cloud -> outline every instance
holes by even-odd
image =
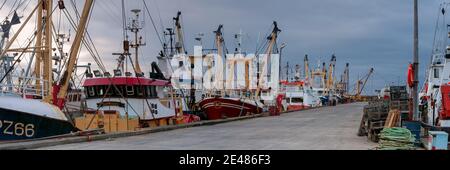
[[[374,77],[369,81],[374,85],[368,87],[367,91],[373,91],[393,82],[405,82],[408,63],[412,61],[412,25],[413,7],[412,1],[372,0],[283,0],[279,1],[267,0],[233,0],[221,1],[199,0],[145,0],[161,34],[163,28],[172,26],[172,19],[178,10],[183,11],[182,22],[184,28],[186,45],[189,53],[193,53],[193,46],[198,43],[194,40],[197,33],[205,33],[204,41],[206,48],[211,48],[213,43],[213,32],[219,24],[224,24],[225,38],[227,46],[230,50],[234,48],[235,41],[233,35],[241,30],[245,33],[244,40],[244,50],[254,52],[257,45],[262,43],[265,35],[271,28],[272,21],[277,20],[282,31],[278,40],[288,44],[283,53],[283,66],[286,61],[298,62],[290,65],[303,64],[303,56],[308,53],[314,66],[317,60],[328,61],[334,52],[338,57],[337,74],[342,74],[346,62],[351,63],[351,82],[356,82],[357,77],[367,73],[371,66],[375,69]],[[90,33],[105,64],[111,69],[115,68],[116,59],[111,54],[122,50],[122,16],[120,0],[97,0],[89,28]],[[420,34],[421,80],[424,80],[425,66],[428,62],[433,41],[434,25],[438,11],[440,1],[420,1]],[[144,70],[150,71],[150,62],[155,60],[161,45],[147,15],[145,22],[144,38],[147,44],[142,50],[142,64]],[[131,1],[126,0],[126,14],[130,17],[129,9],[138,8],[143,9],[142,1],[137,0]],[[89,62],[89,55],[83,55],[82,62]],[[82,7],[81,1],[77,1],[77,6],[80,11]],[[0,14],[4,17],[6,9],[1,9]],[[70,1],[66,1],[66,6],[70,7]]]

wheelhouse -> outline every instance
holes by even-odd
[[[145,99],[157,98],[159,97],[158,92],[162,91],[166,88],[170,86],[170,82],[163,80],[156,80],[145,78],[139,77],[116,77],[114,78],[98,78],[86,79],[86,80],[83,86],[85,88],[84,92],[87,99],[102,98],[106,97],[109,98],[122,98],[120,97],[129,98],[147,98]]]

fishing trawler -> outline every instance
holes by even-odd
[[[289,111],[296,111],[314,107],[317,107],[321,105],[321,101],[320,101],[319,97],[314,95],[311,87],[304,80],[300,80],[300,72],[299,67],[297,64],[295,80],[294,81],[290,81],[286,80],[280,82],[281,86],[281,93],[285,101],[283,104],[284,110]]]
[[[264,73],[257,76],[257,85],[255,90],[250,89],[250,82],[249,77],[251,77],[251,69],[253,65],[253,61],[246,61],[245,58],[241,58],[245,63],[245,75],[246,79],[245,90],[239,91],[233,91],[225,89],[226,85],[225,81],[215,81],[214,88],[199,104],[201,108],[206,114],[209,120],[229,118],[262,113],[265,106],[262,102],[262,93],[270,94],[270,89],[278,89],[278,87],[273,88],[271,87],[263,87],[264,80],[269,80],[267,74],[270,68],[263,67],[263,69],[258,73]],[[222,59],[223,47],[222,26],[221,24],[215,33],[216,35],[216,39],[217,53],[219,57],[215,59],[216,67],[214,77],[215,80],[224,80]],[[268,44],[265,52],[268,56],[267,63],[272,61],[270,57],[273,52],[279,32],[281,31],[278,27],[276,22],[274,22],[274,27],[268,39]],[[228,79],[226,82],[232,82],[234,73],[231,72],[227,74]],[[232,61],[226,63],[232,63],[229,67],[233,68],[236,62]],[[278,70],[278,63],[273,63],[273,67]],[[260,70],[258,66],[256,70]],[[276,81],[277,85],[280,81]],[[263,76],[267,76],[264,79]]]
[[[141,69],[139,62],[139,49],[146,44],[142,42],[142,37],[138,35],[142,28],[139,19],[141,10],[135,9],[131,12],[135,15],[126,31],[131,31],[134,35],[135,39],[132,41],[124,40],[124,52],[115,54],[119,56],[117,66],[113,74],[99,70],[95,70],[86,74],[86,78],[82,86],[84,91],[85,101],[87,109],[85,117],[77,119],[77,126],[89,129],[95,126],[85,122],[91,121],[89,116],[101,114],[110,115],[114,115],[125,121],[128,127],[124,130],[133,130],[137,128],[141,128],[159,126],[173,124],[175,116],[182,116],[182,102],[180,98],[173,90],[170,81],[166,79],[158,66],[154,61],[152,64],[152,72],[147,77]],[[131,63],[134,74],[126,70],[126,63]],[[134,62],[131,58],[130,50],[134,49]],[[116,130],[121,127],[115,127]]]
[[[419,100],[422,106],[423,106],[421,110],[423,116],[421,120],[429,126],[436,127],[450,127],[450,78],[449,80],[450,72],[450,46],[445,47],[448,44],[450,36],[449,27],[446,22],[441,19],[445,18],[448,5],[445,5],[440,9],[443,14],[438,16],[438,23],[436,29],[435,41],[431,58],[431,62],[427,70],[427,74],[424,86],[419,94]],[[409,84],[412,84],[413,78],[412,79],[413,72],[409,68],[408,75],[408,80]]]
[[[61,111],[66,100],[66,96],[69,86],[69,81],[80,47],[92,6],[94,0],[86,0],[77,27],[77,33],[71,47],[67,63],[61,65],[65,67],[66,74],[56,78],[53,77],[53,68],[52,41],[53,29],[50,23],[52,23],[52,18],[50,10],[53,5],[53,0],[43,0],[38,2],[23,24],[15,12],[11,21],[6,20],[2,25],[2,41],[0,55],[3,61],[10,59],[15,61],[7,67],[2,67],[4,70],[1,78],[0,113],[0,141],[39,139],[72,133],[79,130],[74,125],[72,121]],[[17,41],[17,38],[33,16],[36,16],[37,30],[28,40],[26,48],[12,48],[12,44]],[[15,76],[17,66],[26,54],[25,53],[31,54],[31,61],[36,60],[33,62],[29,62],[27,69],[22,75]],[[22,24],[13,37],[9,38],[9,30],[13,25]],[[58,4],[59,10],[65,10],[64,4],[61,0]],[[17,53],[14,57],[10,58],[8,53]],[[34,70],[31,75],[31,64],[34,63]],[[34,48],[30,45],[34,43]],[[8,61],[3,63],[8,65]],[[54,82],[55,79],[60,82]]]

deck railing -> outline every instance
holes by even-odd
[[[50,87],[51,84],[47,81],[40,79],[32,77],[25,77],[13,76],[12,78],[18,81],[12,84],[0,84],[0,94],[13,94],[21,96],[24,98],[44,98],[49,90],[44,88],[46,87]],[[39,86],[33,83],[37,81],[39,81],[42,83]]]

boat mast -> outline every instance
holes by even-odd
[[[86,0],[84,6],[79,22],[76,34],[74,41],[70,50],[70,54],[66,66],[66,70],[64,75],[61,80],[60,84],[60,89],[57,96],[57,101],[53,101],[60,109],[64,106],[70,80],[70,78],[74,70],[78,53],[80,49],[81,43],[85,33],[88,19],[93,3],[94,0]]]
[[[35,47],[38,47],[35,58],[36,59],[35,64],[34,74],[36,78],[35,83],[36,88],[36,92],[37,94],[41,94],[41,72],[42,52],[42,48],[41,50],[42,44],[42,31],[38,31],[42,29],[43,25],[43,19],[42,21],[43,13],[43,8],[44,4],[42,3],[40,4],[38,4],[37,19],[37,26],[38,30],[36,33],[36,38]]]
[[[18,36],[27,24],[34,14],[38,8],[39,4],[43,2],[43,0],[40,0],[38,4],[33,10],[30,14],[25,21],[14,35],[5,46],[3,51],[1,51],[0,57],[3,58],[7,52],[16,51],[23,51],[23,49],[21,50],[22,49],[16,50],[18,49],[12,50],[10,50],[11,47],[13,43],[14,43]]]
[[[222,58],[223,50],[222,48],[224,39],[223,40],[222,31],[223,25],[219,25],[218,29],[215,31],[214,32],[216,35],[216,43],[217,49],[218,59],[215,63],[216,69],[220,66],[222,67],[223,66],[223,62]],[[215,87],[224,91],[220,93],[223,95],[224,95],[225,88],[224,83],[225,83],[223,79],[224,79],[223,72],[224,69],[217,71],[216,70],[215,81],[217,83]]]
[[[304,74],[305,80],[310,81],[308,80],[310,76],[309,77],[310,72],[309,67],[309,61],[307,53],[304,58]]]
[[[44,16],[45,13],[43,20],[45,23],[45,29],[43,33],[44,42],[42,45],[45,47],[42,54],[43,70],[43,75],[44,83],[43,81],[44,89],[44,95],[45,93],[43,100],[48,103],[51,103],[53,98],[52,96],[53,90],[52,86],[53,82],[52,60],[52,12],[53,0],[45,0],[44,5],[43,11],[42,11]]]
[[[184,48],[184,44],[182,28],[180,21],[181,11],[178,11],[177,16],[172,19],[175,21],[175,26],[177,37],[177,41],[175,45],[176,51],[179,54],[184,54],[186,53]]]
[[[329,65],[329,67],[327,79],[327,85],[326,85],[328,90],[333,90],[334,88],[334,74],[336,62],[336,57],[333,53],[331,61]]]
[[[269,55],[267,57],[267,62],[270,62],[270,57],[273,51],[273,47],[275,46],[276,41],[278,37],[278,33],[282,31],[278,28],[277,23],[275,20],[273,23],[274,27],[272,32],[270,35],[267,39],[269,40],[269,44],[266,50],[265,55]],[[256,92],[256,96],[259,96],[261,90],[261,86],[263,82],[263,80],[262,76],[258,76],[258,83]],[[265,73],[267,68],[265,67],[263,67],[263,69],[261,73]]]
[[[135,34],[135,40],[134,44],[130,44],[130,47],[135,49],[135,68],[134,66],[136,76],[139,77],[140,77],[144,76],[139,63],[139,47],[141,46],[145,46],[145,43],[142,43],[142,36],[139,37],[138,35],[139,31],[143,28],[140,26],[139,17],[139,13],[142,11],[138,9],[133,9],[132,12],[135,13],[136,18],[132,20],[131,26],[129,28],[130,31]]]

